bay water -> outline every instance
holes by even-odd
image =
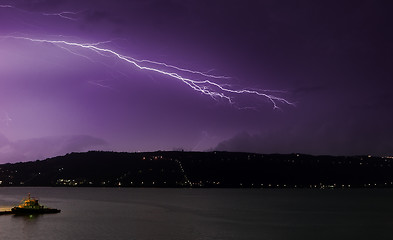
[[[179,189],[131,188],[22,188],[2,187],[0,191],[0,209],[8,209],[18,204],[29,193],[40,200],[40,203],[50,207],[61,209],[61,213],[29,216],[0,215],[0,240],[22,240],[26,239],[91,240],[198,240],[257,240],[270,239],[274,240],[295,239],[303,240],[312,239],[393,239],[393,189],[231,189]]]

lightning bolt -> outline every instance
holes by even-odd
[[[102,81],[99,82],[95,81],[89,81],[88,83],[96,86],[109,89],[113,90],[113,88],[109,86],[105,85],[101,83]]]
[[[175,69],[183,72],[187,72],[189,73],[202,75],[202,76],[211,78],[215,78],[220,79],[218,78],[225,79],[230,79],[230,77],[224,76],[220,76],[212,75],[205,73],[197,71],[186,69],[171,65],[164,63],[148,60],[139,60],[134,58],[128,57],[126,57],[133,61],[140,63],[144,63],[145,62],[154,64],[159,65],[166,66],[164,67]]]
[[[37,13],[45,16],[55,16],[68,20],[76,21],[79,19],[75,16],[85,11],[74,12],[68,11],[62,11],[64,12],[54,13]],[[14,9],[18,11],[29,13],[31,13],[32,12],[22,9],[21,9],[11,5],[0,5],[0,8],[10,8]]]
[[[77,12],[63,11],[65,12],[55,13],[42,13],[42,15],[47,16],[57,16],[61,18],[62,18],[69,20],[76,21],[79,20],[75,17],[71,17],[71,16],[75,16],[79,14],[80,13],[82,12]]]
[[[72,42],[64,40],[56,40],[40,39],[17,36],[3,36],[0,38],[7,38],[42,43],[50,43],[77,55],[74,51],[69,50],[69,47],[84,49],[87,49],[105,57],[112,56],[137,68],[144,71],[154,72],[180,81],[188,86],[193,90],[216,99],[223,99],[232,104],[234,103],[233,99],[235,95],[252,95],[266,98],[268,100],[272,103],[274,109],[279,108],[278,104],[294,105],[295,104],[283,98],[270,94],[270,93],[274,91],[268,90],[238,89],[229,88],[226,84],[220,84],[213,80],[226,79],[229,77],[223,76],[218,76],[192,70],[182,68],[165,63],[148,60],[139,60],[129,56],[124,55],[108,48],[99,47],[99,45],[107,42],[93,43],[94,44]],[[202,76],[206,80],[197,80],[183,75],[188,73],[189,74]],[[159,68],[159,66],[168,68],[165,70]]]

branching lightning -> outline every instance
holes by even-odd
[[[101,83],[102,81],[99,82],[95,81],[89,81],[88,83],[96,86],[109,89],[113,90],[113,88],[109,86],[105,85]]]
[[[42,13],[42,15],[47,16],[57,16],[61,18],[67,19],[68,20],[77,21],[77,18],[75,16],[79,14],[81,12],[76,12],[64,11],[66,12],[54,13]]]
[[[68,20],[76,21],[78,20],[77,15],[83,12],[83,11],[76,12],[66,11],[62,11],[64,12],[52,13],[38,13],[44,16],[55,16]],[[30,13],[29,11],[22,9],[16,7],[11,5],[0,5],[0,8],[10,8],[14,9],[18,11]]]
[[[273,91],[269,90],[262,90],[242,89],[238,90],[230,88],[226,84],[222,84],[215,82],[220,79],[229,79],[225,76],[218,76],[192,70],[186,69],[160,62],[148,60],[140,60],[127,56],[121,54],[108,48],[99,47],[100,44],[108,42],[92,43],[94,44],[72,42],[63,40],[56,40],[40,39],[16,36],[5,36],[1,38],[9,38],[17,40],[22,40],[43,43],[51,43],[73,54],[84,57],[87,57],[74,51],[77,49],[87,49],[105,57],[112,56],[120,60],[128,63],[141,70],[153,72],[167,76],[173,79],[179,80],[190,87],[192,89],[203,94],[211,97],[214,99],[225,99],[230,103],[234,103],[233,96],[236,95],[251,95],[263,97],[269,100],[272,104],[274,108],[278,108],[279,103],[283,104],[294,105],[293,103],[283,98],[270,94]],[[205,78],[204,80],[199,80],[184,76],[188,74]],[[161,70],[162,66],[166,68],[166,70]],[[72,50],[68,48],[75,48]],[[211,80],[211,79],[215,79],[216,81]]]
[[[126,57],[133,61],[140,63],[144,63],[145,62],[154,64],[159,65],[166,66],[164,67],[175,69],[184,72],[186,72],[194,74],[198,74],[203,76],[206,77],[220,79],[218,78],[225,79],[230,79],[230,77],[222,76],[211,75],[209,74],[197,71],[186,69],[171,65],[164,63],[148,60],[139,60],[134,58],[128,57]]]
[[[217,81],[225,79],[230,79],[230,77],[213,75],[208,72],[204,72],[183,68],[162,62],[153,61],[144,59],[142,60],[127,56],[108,48],[101,47],[102,44],[109,43],[110,41],[94,43],[80,43],[72,41],[58,40],[40,39],[16,36],[7,36],[1,38],[8,38],[31,41],[33,42],[50,43],[74,55],[85,58],[92,62],[96,62],[90,57],[78,51],[78,48],[87,49],[99,55],[107,57],[111,56],[128,63],[141,70],[153,72],[179,80],[195,91],[211,97],[214,99],[224,99],[233,104],[235,95],[252,95],[266,98],[272,103],[274,108],[278,108],[279,103],[283,104],[294,105],[294,104],[283,98],[277,96],[272,94],[282,91],[246,89],[236,89],[225,83],[218,83]],[[40,13],[41,15],[48,16],[56,16],[67,20],[78,21],[78,15],[84,11],[75,12],[67,11],[55,13]],[[11,5],[0,5],[0,8],[11,8],[22,11],[26,11]],[[98,83],[94,85],[100,86]],[[199,78],[193,78],[197,76]],[[192,78],[188,76],[193,76]]]

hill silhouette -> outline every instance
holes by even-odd
[[[278,188],[289,187],[335,188],[342,187],[393,187],[392,158],[364,156],[315,156],[300,154],[265,154],[222,152],[191,152],[175,151],[134,153],[116,152],[91,151],[83,153],[73,153],[44,160],[11,164],[0,164],[0,186],[80,186],[103,187],[259,187]]]

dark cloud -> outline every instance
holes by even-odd
[[[305,86],[299,87],[291,91],[293,97],[297,99],[305,96],[306,95],[313,94],[317,94],[327,90],[330,89],[326,86],[308,85],[310,86]]]
[[[246,132],[242,132],[227,140],[223,141],[216,146],[215,150],[222,151],[257,152],[258,153],[303,153],[319,155],[365,155],[369,154],[383,156],[392,154],[390,149],[393,149],[393,141],[391,140],[392,130],[385,128],[387,123],[372,126],[372,120],[368,123],[360,122],[355,118],[349,118],[347,119],[340,119],[340,121],[318,122],[310,122],[305,129],[304,125],[298,126],[294,125],[289,127],[278,130],[268,130],[262,133],[250,134]]]
[[[94,24],[98,24],[102,22],[103,21],[107,21],[114,24],[123,24],[125,23],[124,19],[121,18],[115,14],[111,14],[110,12],[100,11],[86,11],[86,13],[84,13],[86,21]]]
[[[58,7],[62,5],[67,1],[65,0],[58,0],[54,1],[50,0],[30,0],[28,1],[16,1],[16,6],[29,11],[43,11],[56,9]]]
[[[77,152],[90,150],[98,148],[107,144],[104,140],[92,136],[82,135],[74,135],[72,136],[63,136],[47,137],[28,139],[21,140],[13,142],[7,142],[1,147],[0,143],[0,158],[2,162],[13,162],[26,161],[41,160],[50,157],[61,155],[72,152]]]
[[[0,148],[3,146],[7,145],[9,142],[7,138],[2,134],[0,132]]]

